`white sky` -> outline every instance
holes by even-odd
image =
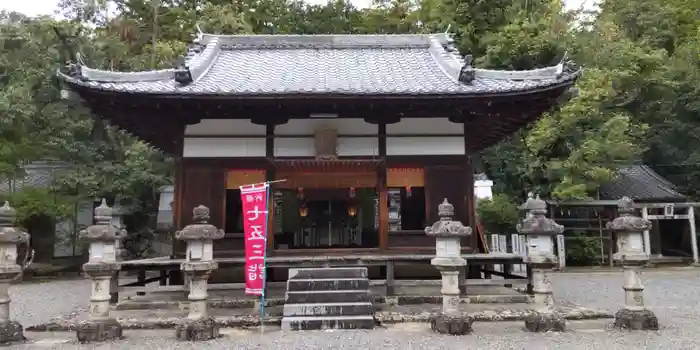
[[[0,0],[0,10],[15,11],[31,16],[42,15],[52,15],[57,7],[59,0]],[[583,4],[587,7],[592,7],[596,0],[564,0],[568,8],[575,9],[580,8]],[[350,0],[359,7],[367,7],[371,2],[371,0]],[[306,0],[310,3],[325,3],[327,0]]]

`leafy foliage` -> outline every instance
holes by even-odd
[[[519,219],[518,207],[512,198],[503,194],[495,194],[492,199],[481,199],[477,201],[477,212],[479,219],[483,226],[486,234],[506,234],[514,232],[517,223]]]

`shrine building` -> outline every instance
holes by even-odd
[[[58,74],[62,80],[96,115],[176,158],[173,211],[178,229],[191,223],[193,207],[203,204],[211,209],[210,223],[226,231],[225,238],[215,243],[215,259],[235,259],[243,257],[243,230],[239,185],[276,180],[286,180],[272,185],[273,212],[270,219],[268,245],[270,259],[287,256],[382,255],[435,254],[435,239],[424,235],[424,228],[438,220],[438,204],[446,198],[455,208],[455,219],[475,228],[474,179],[470,156],[503,140],[565,100],[581,69],[567,60],[550,67],[525,71],[484,70],[473,66],[471,57],[459,55],[449,34],[417,35],[200,35],[189,48],[183,65],[177,68],[138,72],[113,72],[74,63]],[[484,250],[476,233],[462,241],[465,255]],[[178,244],[172,259],[183,258],[185,249]]]

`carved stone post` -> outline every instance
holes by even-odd
[[[436,257],[431,260],[431,264],[440,271],[442,278],[442,287],[443,305],[441,313],[432,317],[431,322],[431,329],[438,333],[456,335],[461,335],[471,333],[473,320],[468,314],[461,312],[460,305],[459,272],[468,263],[461,256],[461,237],[470,235],[472,231],[470,227],[464,226],[461,222],[452,220],[454,213],[454,208],[446,199],[438,206],[440,219],[431,226],[425,228],[425,234],[436,237]]]
[[[109,315],[110,305],[110,282],[120,269],[116,254],[116,242],[124,233],[112,224],[112,210],[103,198],[101,205],[94,209],[95,224],[80,232],[80,237],[89,241],[89,261],[82,266],[86,276],[92,280],[92,294],[90,299],[89,314],[88,319],[79,323],[77,327],[77,337],[80,342],[100,342],[122,338],[122,328],[119,322]]]
[[[634,214],[633,200],[624,196],[618,203],[619,216],[607,224],[608,228],[616,232],[617,240],[617,251],[613,256],[615,260],[619,261],[624,271],[625,306],[616,313],[614,325],[616,327],[634,330],[659,330],[658,319],[652,311],[644,307],[642,276],[641,269],[649,260],[649,256],[645,253],[642,232],[652,227],[650,222]]]
[[[207,282],[211,272],[219,266],[213,259],[213,240],[223,238],[225,232],[208,223],[210,210],[204,206],[200,205],[193,210],[193,224],[187,226],[175,234],[176,239],[183,240],[187,242],[186,261],[181,264],[181,269],[186,275],[189,285],[189,312],[188,317],[176,326],[176,338],[180,340],[192,341],[213,339],[219,337],[219,329],[215,322],[214,318],[209,316],[207,302],[208,295],[207,290]]]
[[[10,320],[10,302],[9,289],[11,282],[21,274],[23,266],[17,265],[17,246],[20,244],[28,244],[29,240],[29,234],[20,228],[13,226],[16,219],[16,210],[10,207],[9,203],[6,201],[0,209],[0,343],[4,343],[20,341],[24,340],[23,329],[22,325],[15,321]],[[29,245],[26,250],[29,251]]]
[[[552,287],[548,274],[557,264],[557,258],[554,249],[554,238],[564,231],[564,227],[553,220],[546,217],[547,209],[547,203],[538,197],[534,198],[530,197],[521,208],[527,210],[526,217],[517,227],[517,232],[527,236],[528,250],[527,263],[532,266],[533,290],[536,312],[526,318],[525,323],[526,329],[533,332],[547,332],[552,331],[563,332],[566,328],[564,318],[554,312],[553,307],[554,300]]]

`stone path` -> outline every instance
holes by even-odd
[[[571,332],[564,334],[531,334],[523,332],[521,322],[476,323],[474,335],[462,337],[448,337],[431,334],[426,324],[400,324],[368,332],[350,331],[283,333],[271,330],[261,337],[257,331],[227,330],[223,338],[207,343],[179,343],[175,341],[171,330],[151,331],[130,331],[125,334],[130,338],[111,344],[77,346],[71,333],[27,333],[36,342],[15,347],[26,349],[259,349],[309,349],[482,349],[636,349],[700,349],[700,338],[696,335],[700,324],[700,267],[648,271],[645,275],[647,305],[658,315],[662,328],[659,332],[626,332],[607,330],[610,320],[578,322],[570,322]],[[83,281],[63,281],[39,284],[29,284],[12,287],[14,317],[26,326],[47,321],[54,316],[67,314],[85,305],[89,295],[89,286]],[[614,312],[624,302],[621,287],[622,277],[620,272],[555,274],[553,278],[555,294],[560,301]]]

